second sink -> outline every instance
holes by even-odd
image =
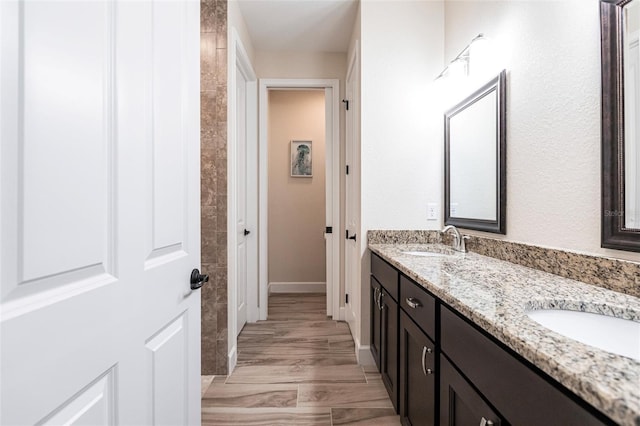
[[[600,349],[640,361],[640,322],[633,321],[600,314],[586,312],[556,309],[527,310],[526,314],[533,320],[543,326],[569,338]]]

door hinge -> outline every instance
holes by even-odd
[[[348,100],[342,100],[342,101],[345,105],[347,112],[349,109],[349,105],[350,101]]]
[[[349,295],[347,294],[345,294],[345,303],[347,303],[348,305],[349,301]]]
[[[332,226],[327,226],[325,232],[327,234],[332,234]]]
[[[348,176],[349,172],[349,165],[346,165],[346,173]]]

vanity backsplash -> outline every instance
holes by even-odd
[[[468,250],[475,253],[561,276],[640,298],[640,263],[583,254],[555,249],[476,236],[472,236],[467,242]],[[451,244],[451,235],[443,235],[438,231],[420,230],[416,231],[394,230],[371,230],[367,235],[369,244]]]

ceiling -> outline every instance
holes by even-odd
[[[347,52],[358,7],[358,0],[237,0],[245,20],[255,49],[266,51],[341,52]]]

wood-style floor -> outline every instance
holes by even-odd
[[[346,323],[329,320],[326,316],[325,294],[279,294],[270,296],[268,320],[246,325],[238,338],[238,365],[230,376],[203,376],[202,425],[323,425],[383,425],[396,426],[400,424],[376,368],[362,368],[356,362],[353,340]]]

